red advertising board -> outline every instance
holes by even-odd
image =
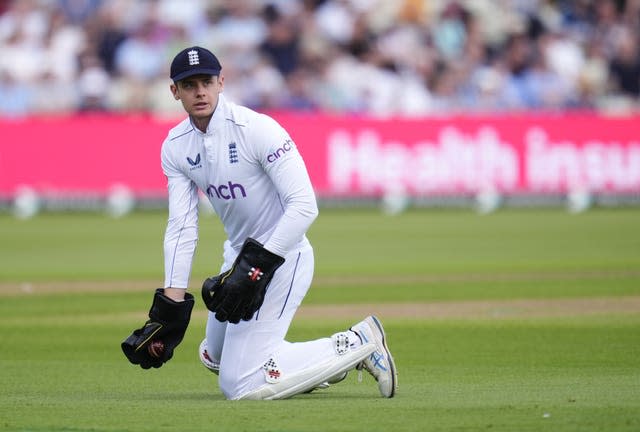
[[[165,180],[159,166],[160,146],[168,129],[167,125],[145,117],[79,116],[73,117],[34,118],[17,121],[0,121],[0,195],[11,195],[21,186],[28,186],[44,194],[88,194],[105,193],[114,185],[123,184],[137,192],[155,194],[164,193]]]
[[[469,193],[490,189],[508,193],[561,193],[573,189],[614,193],[640,192],[640,116],[613,118],[590,114],[440,117],[413,119],[380,119],[292,113],[273,113],[274,117],[288,130],[305,158],[314,186],[320,196],[348,196],[379,195],[388,191],[401,191],[418,196]],[[165,183],[159,161],[160,146],[169,129],[179,120],[160,120],[145,116],[99,116],[0,120],[0,195],[11,197],[20,186],[29,186],[43,194],[101,194],[118,184],[126,185],[139,195],[165,195]]]

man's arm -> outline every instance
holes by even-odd
[[[181,171],[172,162],[167,150],[163,149],[162,156],[162,167],[168,181],[168,219],[164,239],[164,262],[165,274],[164,287],[187,289],[192,265],[198,238],[198,194],[196,185]]]
[[[163,144],[162,159],[162,166],[168,180],[169,200],[169,216],[164,239],[165,263],[165,288],[157,288],[154,294],[153,302],[148,314],[149,318],[142,327],[134,330],[130,336],[121,343],[122,350],[130,362],[145,369],[161,367],[164,363],[172,358],[174,350],[181,342],[187,329],[194,304],[194,296],[186,292],[188,284],[191,265],[197,239],[197,224],[198,220],[197,205],[197,187],[173,165]]]
[[[318,215],[318,209],[315,194],[304,162],[295,144],[286,131],[276,122],[272,119],[263,117],[260,127],[255,130],[258,151],[262,151],[264,158],[261,162],[267,174],[273,182],[284,205],[284,212],[273,233],[264,245],[265,249],[284,257],[290,249],[301,240]],[[288,149],[283,155],[274,161],[267,159],[268,155],[286,145]]]

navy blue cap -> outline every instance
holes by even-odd
[[[213,75],[218,76],[222,68],[220,63],[216,56],[210,51],[204,48],[198,46],[194,46],[183,50],[176,55],[171,64],[170,77],[174,82],[176,82],[188,77],[201,74],[206,75]]]

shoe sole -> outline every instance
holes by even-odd
[[[385,331],[380,321],[373,315],[365,321],[372,321],[377,328],[381,336],[383,348],[384,348],[386,357],[387,357],[392,379],[392,385],[391,394],[386,397],[390,398],[394,396],[395,394],[397,383],[397,379],[395,363],[386,343]]]

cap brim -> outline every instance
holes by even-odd
[[[193,69],[183,72],[170,78],[175,82],[176,82],[191,76],[198,75],[208,75],[219,76],[221,69],[214,69],[205,68],[201,69]]]

